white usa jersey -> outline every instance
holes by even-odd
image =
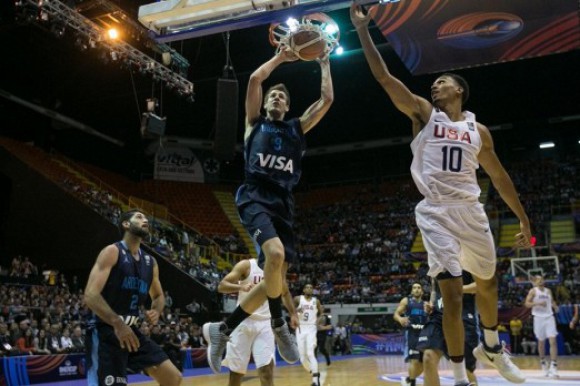
[[[537,303],[545,302],[545,306],[536,305],[532,307],[532,315],[538,317],[547,317],[553,315],[552,303],[552,299],[551,294],[548,288],[543,288],[543,290],[538,287],[534,287],[534,294],[532,302]]]
[[[264,275],[263,270],[259,267],[255,258],[249,260],[250,262],[250,272],[247,278],[238,282],[243,286],[250,284],[257,285],[262,280]],[[250,315],[250,318],[256,320],[265,320],[271,318],[268,302],[266,300],[259,308]],[[240,291],[238,294],[238,305],[247,296],[249,292]]]
[[[317,301],[315,297],[311,297],[308,301],[305,296],[301,294],[298,308],[300,311],[299,320],[301,326],[306,325],[317,325],[317,316],[318,310],[317,305]]]
[[[419,191],[426,199],[436,201],[476,201],[480,194],[480,188],[477,182],[476,171],[479,167],[478,156],[481,146],[481,140],[474,114],[467,111],[462,112],[466,120],[454,122],[441,110],[434,108],[428,122],[411,143],[413,158],[411,169],[413,179]]]

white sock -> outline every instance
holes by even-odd
[[[456,383],[467,383],[468,381],[465,365],[465,360],[462,360],[462,361],[458,363],[456,362],[450,361],[451,367],[453,371],[455,382]]]
[[[484,328],[483,327],[485,345],[490,348],[494,348],[500,344],[499,340],[499,336],[497,330],[492,330]]]

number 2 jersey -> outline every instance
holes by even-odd
[[[474,114],[467,111],[462,112],[465,120],[454,122],[441,110],[433,108],[429,121],[411,143],[413,158],[411,169],[413,179],[419,191],[427,200],[436,201],[475,201],[479,198],[480,190],[477,180],[476,171],[479,167],[478,156],[482,144]]]
[[[139,316],[139,306],[146,305],[149,299],[149,291],[153,278],[153,270],[156,263],[153,257],[139,249],[139,260],[135,259],[123,241],[115,243],[119,250],[117,263],[112,268],[106,283],[101,294],[113,311],[122,317],[126,324],[133,325],[137,320]],[[98,317],[96,322],[101,322]]]

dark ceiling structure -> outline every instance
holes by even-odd
[[[214,140],[216,114],[216,84],[227,66],[229,75],[238,79],[240,88],[237,142],[241,143],[243,128],[243,98],[250,73],[274,54],[274,48],[268,43],[268,25],[167,43],[171,50],[189,64],[182,75],[195,85],[195,102],[165,87],[163,83],[114,59],[107,50],[78,42],[78,36],[65,28],[62,33],[50,23],[26,23],[10,0],[2,3],[0,22],[0,46],[3,52],[0,62],[0,89],[32,103],[45,107],[82,123],[125,144],[122,148],[85,133],[51,123],[46,118],[10,101],[0,99],[0,133],[24,140],[36,140],[88,162],[99,163],[106,167],[131,158],[136,154],[143,156],[146,145],[140,135],[140,123],[148,97],[159,100],[158,114],[167,118],[165,135],[200,140]],[[470,82],[471,96],[466,108],[476,113],[479,121],[490,126],[509,128],[514,139],[549,137],[560,127],[552,125],[555,117],[575,117],[564,128],[568,136],[580,123],[580,75],[580,50],[509,62],[455,70]],[[347,9],[330,12],[341,28],[341,43],[346,53],[330,58],[336,99],[328,114],[307,138],[311,148],[410,135],[410,121],[396,110],[371,74],[350,21]],[[98,6],[91,6],[87,2],[69,3],[82,8],[87,17],[105,27],[118,22],[132,32],[126,36],[126,40],[157,61],[162,61],[162,50],[150,42],[136,20],[138,7],[149,2],[141,0],[110,1],[117,13],[111,12],[112,7]],[[319,66],[314,62],[295,62],[281,65],[266,83],[286,82],[292,97],[290,116],[299,115],[319,97]],[[415,93],[428,97],[430,84],[438,74],[412,75],[394,50],[377,28],[372,28],[373,38],[391,71]],[[225,55],[229,44],[229,60]],[[106,165],[104,158],[112,158]]]

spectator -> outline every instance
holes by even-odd
[[[72,339],[70,335],[70,329],[68,328],[64,328],[62,332],[61,338],[60,341],[63,352],[72,352],[73,350],[73,346]]]
[[[72,352],[76,352],[78,353],[85,352],[86,345],[85,344],[85,337],[83,336],[81,327],[78,325],[74,328],[73,333],[73,335],[71,339],[72,347]]]
[[[34,353],[38,355],[47,355],[51,354],[48,343],[49,343],[46,335],[46,331],[44,329],[40,329],[38,332],[38,336],[34,338]]]
[[[16,346],[20,355],[33,355],[35,350],[33,338],[31,329],[27,328],[23,333],[21,337],[16,340]]]

